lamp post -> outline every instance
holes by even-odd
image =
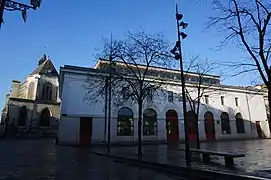
[[[107,151],[110,152],[111,138],[111,107],[112,91],[112,56],[110,52],[109,63],[109,77],[108,82],[109,80],[108,85],[108,94],[109,92],[108,97],[108,121],[107,126],[108,124],[107,140]]]
[[[183,15],[178,13],[178,6],[176,3],[176,13],[177,31],[178,41],[177,41],[175,46],[170,52],[175,55],[175,59],[180,61],[181,80],[182,93],[183,101],[183,111],[185,135],[185,154],[186,164],[189,168],[191,165],[191,157],[189,144],[188,133],[187,111],[186,102],[185,82],[185,81],[183,69],[183,61],[181,45],[181,38],[184,39],[188,36],[183,32],[180,32],[180,28],[181,26],[183,30],[184,29],[188,26],[188,24],[183,22],[179,22],[183,17]]]
[[[1,24],[4,22],[3,19],[4,10],[11,11],[21,11],[24,22],[26,22],[27,12],[28,9],[31,9],[36,10],[36,8],[40,7],[41,1],[42,0],[30,0],[30,5],[25,4],[10,0],[0,0],[0,27],[1,29]]]

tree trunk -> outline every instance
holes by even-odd
[[[138,156],[141,157],[142,155],[142,134],[141,136],[142,132],[141,134],[142,130],[142,101],[138,101]]]
[[[270,126],[271,121],[270,123],[270,121],[271,117],[270,119],[271,107],[271,85],[269,82],[267,89],[268,87],[268,108],[270,108],[266,111],[269,111],[266,113],[269,113],[268,124],[269,122],[269,128]]]
[[[199,121],[198,114],[195,115],[196,121],[196,148],[199,149],[200,149],[200,145],[199,134],[199,128],[198,123]]]

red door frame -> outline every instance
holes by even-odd
[[[204,120],[205,130],[206,140],[209,141],[216,140],[215,129],[214,119],[213,114],[209,111],[207,111],[204,115]]]
[[[177,112],[174,110],[168,110],[166,113],[166,125],[167,137],[167,141],[170,142],[178,142],[179,140],[179,132],[178,117]]]
[[[89,146],[91,145],[92,129],[92,118],[90,117],[80,117],[80,123],[79,140],[79,144],[83,146]]]

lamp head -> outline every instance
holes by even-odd
[[[30,4],[35,8],[33,9],[39,8],[41,3],[41,0],[30,0]]]
[[[170,54],[171,52],[174,56],[176,53],[176,45],[171,51],[170,49]]]
[[[188,23],[181,22],[179,25],[180,26],[184,29],[188,26]]]
[[[183,40],[184,39],[187,37],[187,34],[186,34],[182,32],[180,34]]]
[[[180,60],[181,59],[181,55],[178,53],[177,53],[174,58],[177,60]]]
[[[182,19],[183,17],[183,15],[182,14],[178,14],[177,12],[176,17],[176,18],[178,21]]]
[[[180,45],[180,41],[176,41],[176,43],[175,47],[178,47],[179,49]]]

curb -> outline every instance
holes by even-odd
[[[110,146],[115,147],[133,147],[138,146],[137,142],[115,142],[110,144],[112,145]],[[234,142],[237,141],[250,141],[259,140],[256,138],[241,138],[237,139],[237,138],[235,139],[223,139],[217,140],[214,142],[220,143],[232,141]],[[164,141],[155,141],[157,142],[149,141],[142,141],[142,145],[146,146],[159,145],[164,145],[169,144],[168,142]],[[107,145],[105,142],[94,142],[88,147],[103,147]],[[71,143],[60,141],[59,145],[64,146],[76,146],[80,147],[81,146],[80,144],[72,143]],[[182,140],[181,140],[176,144],[183,144],[186,143]],[[200,143],[205,143],[209,141],[203,140],[201,140]],[[263,140],[271,139],[271,138],[264,138]]]
[[[193,179],[218,180],[216,179],[225,180],[231,179],[238,180],[268,180],[268,178],[259,177],[248,175],[238,175],[225,172],[218,172],[210,170],[205,170],[190,168],[178,166],[164,164],[160,163],[141,160],[132,158],[128,158],[110,154],[92,151],[92,153],[97,154],[95,155],[106,156],[115,159],[116,162],[125,163],[127,164],[139,166],[152,169],[159,171],[161,171],[178,175],[181,177],[185,177]]]

